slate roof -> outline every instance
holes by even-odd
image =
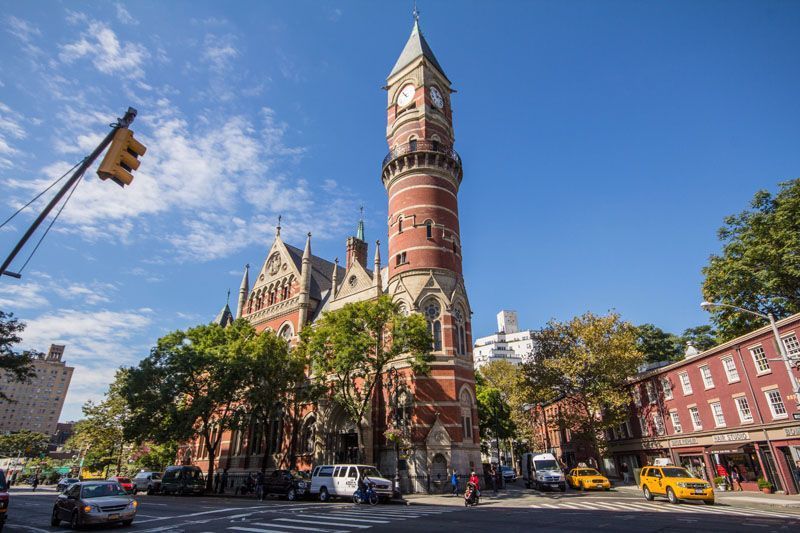
[[[326,292],[330,292],[332,283],[331,279],[334,263],[321,258],[312,254],[310,259],[311,273],[311,281],[310,298],[322,301]],[[286,248],[298,271],[302,270],[302,262],[303,250],[288,244],[284,243]],[[344,278],[345,270],[342,266],[337,266],[337,275],[340,283]]]
[[[215,318],[213,322],[214,323],[224,327],[231,323],[234,319],[232,313],[228,304],[226,303],[225,307],[221,310]]]
[[[411,34],[405,46],[391,72],[388,77],[391,77],[420,56],[424,56],[439,72],[447,78],[441,66],[434,55],[432,50],[425,39],[420,29],[417,21],[415,21]]]

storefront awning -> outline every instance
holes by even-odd
[[[750,443],[745,443],[739,444],[731,443],[729,444],[721,444],[709,446],[706,451],[709,453],[741,453],[743,448]]]

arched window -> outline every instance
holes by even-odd
[[[427,239],[432,239],[433,237],[433,224],[432,220],[426,220],[424,223],[426,230],[426,235]]]
[[[315,446],[314,445],[315,437],[314,426],[316,422],[315,416],[311,415],[305,420],[303,427],[300,440],[301,446],[300,453],[307,454],[313,454]]]
[[[456,308],[453,314],[454,328],[456,351],[457,355],[466,355],[467,351],[467,345],[464,312],[460,308]]]
[[[471,394],[467,388],[463,388],[460,397],[460,401],[462,424],[462,428],[464,439],[472,439],[473,435],[472,416],[472,409],[473,403]]]
[[[293,329],[291,324],[287,323],[281,328],[279,332],[279,336],[288,342],[290,341],[293,336]]]
[[[253,308],[254,300],[253,294],[251,294],[248,300],[247,313],[249,314],[253,312]]]
[[[284,282],[282,286],[281,299],[282,300],[284,300],[288,299],[289,291],[289,286],[287,282]]]
[[[432,299],[427,301],[423,309],[429,327],[429,331],[433,339],[432,348],[433,351],[442,351],[441,330],[441,309],[439,303],[434,299]]]

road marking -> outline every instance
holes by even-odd
[[[343,518],[350,517],[354,517],[373,516],[370,514],[357,512],[339,511],[335,511],[330,514],[333,516],[342,516]],[[382,518],[390,518],[393,520],[404,520],[408,518],[417,518],[417,516],[411,515],[412,516],[396,515],[386,515],[382,513],[375,513],[375,515],[379,515]]]
[[[387,524],[391,522],[388,520],[373,519],[355,518],[351,518],[347,516],[342,516],[342,519],[345,520],[357,522],[362,522],[378,524]],[[304,513],[299,516],[313,518],[329,519],[331,516],[308,514]]]
[[[250,510],[253,508],[247,507],[241,507],[239,508],[231,508],[219,509],[210,511],[206,511],[181,515],[169,516],[151,519],[150,520],[138,521],[140,523],[145,523],[154,521],[165,520],[171,520],[183,518],[190,518],[198,516],[228,512],[246,510]]]
[[[311,527],[298,526],[294,526],[286,524],[280,524],[276,526],[285,529],[294,529],[308,531],[324,532],[341,533],[347,533],[342,531],[336,530],[327,529]],[[265,523],[255,523],[252,525],[266,526],[271,527],[275,527],[277,524]]]
[[[341,523],[327,522],[323,522],[311,520],[304,520],[284,518],[279,518],[274,521],[283,521],[295,523],[304,523],[322,525],[343,527],[363,529],[367,529],[373,526],[367,525],[357,524]]]
[[[258,528],[238,527],[229,527],[228,530],[233,530],[250,532],[257,533],[285,533],[284,531],[269,529]]]

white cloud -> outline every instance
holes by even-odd
[[[51,297],[56,296],[73,304],[77,302],[90,305],[111,302],[111,296],[116,292],[117,287],[110,283],[94,281],[86,282],[74,282],[61,279],[57,280],[45,273],[35,271],[25,277],[24,282],[12,282],[0,284],[0,308],[7,309],[15,312],[19,309],[39,309],[52,307]]]
[[[129,78],[140,78],[144,76],[143,66],[144,60],[150,55],[145,47],[137,43],[121,43],[113,30],[101,22],[91,21],[85,35],[78,40],[61,46],[59,56],[60,61],[68,64],[78,59],[88,56],[97,70],[105,74],[120,74]]]
[[[19,39],[24,42],[30,42],[32,37],[33,36],[40,36],[41,32],[38,27],[34,26],[26,21],[13,16],[8,16],[6,20],[6,27],[7,31]]]
[[[42,308],[49,305],[49,301],[46,296],[47,288],[39,282],[25,282],[17,284],[12,282],[5,282],[0,285],[0,308],[11,312],[15,312],[20,309],[31,309]]]
[[[218,72],[221,72],[230,69],[233,61],[241,54],[234,44],[235,37],[228,35],[220,37],[208,33],[205,37],[202,58],[209,64],[211,69]]]
[[[121,23],[125,24],[138,25],[139,21],[133,17],[121,3],[116,3],[116,14],[117,18]]]

